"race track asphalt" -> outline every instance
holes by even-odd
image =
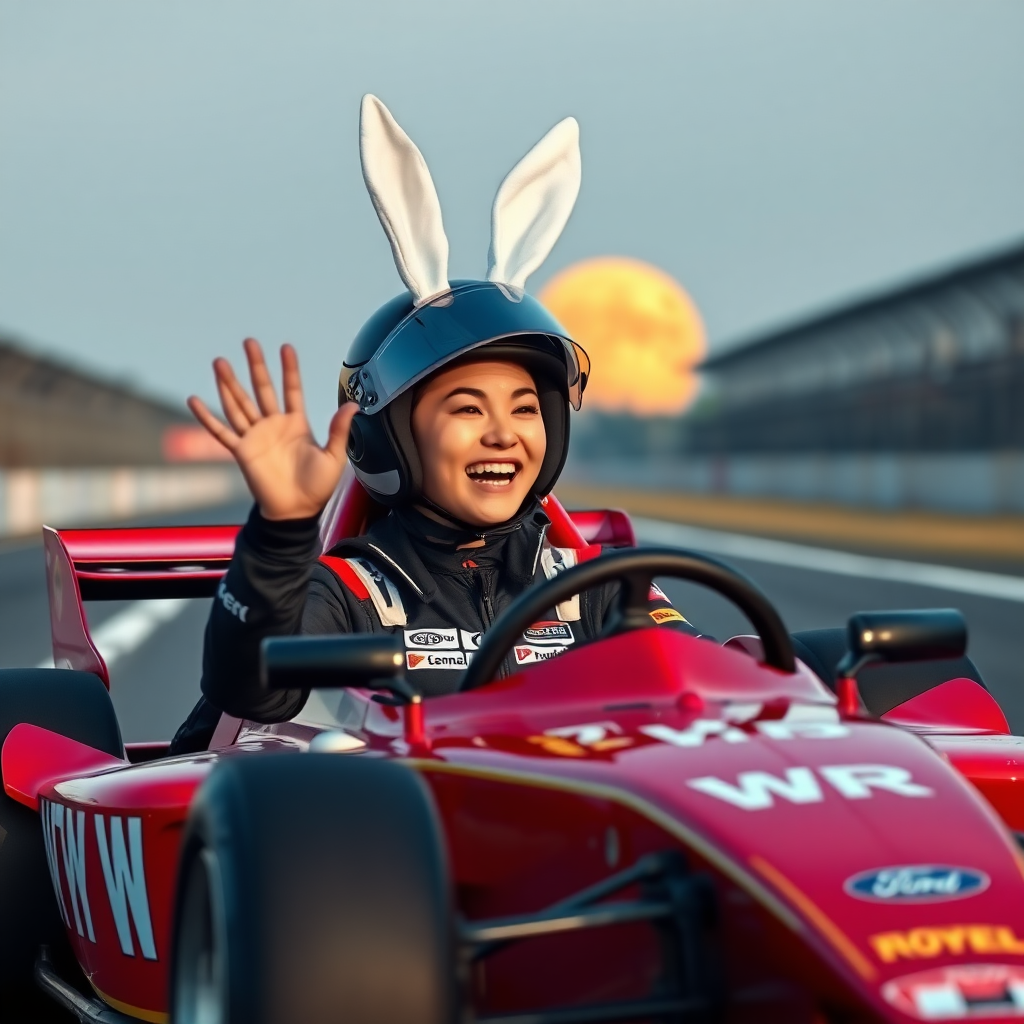
[[[868,609],[941,606],[959,607],[967,617],[971,637],[969,650],[1016,732],[1024,732],[1024,629],[1024,603],[898,579],[879,579],[866,575],[838,574],[828,568],[843,557],[823,549],[820,561],[812,553],[786,565],[786,560],[727,556],[719,554],[750,577],[771,597],[791,630],[843,625],[851,613]],[[154,612],[137,602],[93,602],[86,609],[98,646],[114,652],[111,691],[126,741],[168,739],[198,698],[203,630],[210,600],[194,600]],[[41,545],[35,541],[0,543],[0,668],[41,665],[50,655],[49,622]],[[740,615],[721,598],[693,586],[673,581],[662,581],[672,600],[703,631],[721,638],[750,630]],[[247,512],[245,504],[165,517],[167,524],[240,522]],[[975,568],[1021,578],[1021,563],[994,564],[990,561]],[[64,1019],[48,1012],[12,1017],[16,1024],[41,1024]],[[654,538],[687,537],[669,526]],[[890,550],[878,566],[894,566]],[[972,567],[960,559],[958,568]]]

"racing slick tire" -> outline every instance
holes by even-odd
[[[326,753],[241,755],[221,762],[196,794],[184,835],[178,877],[171,970],[171,1020],[177,1024],[295,1024],[335,1024],[454,1024],[457,1018],[455,935],[444,839],[429,790],[413,770],[388,761]]]
[[[49,874],[39,815],[0,790],[0,999],[5,1007],[31,997],[33,968],[41,946],[50,946],[52,960],[71,963],[71,955]],[[120,758],[125,754],[117,719],[108,692],[95,674],[63,669],[4,669],[0,671],[0,746],[17,724],[27,723],[43,727]]]

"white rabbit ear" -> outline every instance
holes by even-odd
[[[526,280],[544,261],[562,233],[574,206],[581,185],[581,160],[579,146],[579,126],[574,118],[568,117],[553,127],[504,179],[497,192],[492,209],[491,238],[487,276],[490,281],[524,288]]]
[[[448,273],[449,244],[443,228],[440,204],[428,167],[420,151],[377,97],[367,93],[362,100],[360,114],[360,154],[363,177],[378,217],[391,245],[398,273],[418,305],[449,290]]]

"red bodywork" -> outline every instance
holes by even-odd
[[[343,691],[345,729],[371,752],[409,763],[430,784],[445,827],[458,912],[468,921],[539,911],[654,852],[675,848],[714,882],[729,1021],[782,1021],[958,1019],[949,1006],[988,1020],[1024,1018],[1024,863],[1010,829],[1024,830],[1024,739],[1013,737],[994,699],[972,680],[952,679],[876,720],[840,715],[834,693],[801,664],[792,676],[759,663],[756,645],[741,639],[723,647],[654,627],[582,647],[474,692],[438,698],[406,709],[380,705],[365,691]],[[166,1020],[168,955],[179,840],[194,792],[219,759],[284,749],[301,752],[324,726],[305,712],[292,722],[271,727],[224,718],[208,753],[131,764],[29,724],[15,727],[2,749],[2,768],[7,794],[41,813],[50,867],[73,947],[90,983],[110,1006],[147,1021]],[[46,532],[56,664],[107,674],[87,632],[80,595],[209,593],[231,555],[235,528]],[[604,930],[536,939],[505,948],[473,968],[473,1000],[482,1014],[641,997],[656,979],[661,952],[649,925],[630,924]],[[885,901],[857,896],[851,882],[881,868],[928,865],[961,869],[977,882],[969,892]],[[631,527],[622,513],[567,513],[551,498],[552,538],[558,544],[633,543]],[[372,512],[361,491],[352,487],[333,515],[333,537],[361,530]]]

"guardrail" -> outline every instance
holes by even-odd
[[[233,464],[218,465],[68,469],[56,468],[0,470],[0,536],[10,537],[35,534],[44,523],[58,527],[68,527],[105,522],[111,523],[144,515],[221,504],[244,496],[247,492],[243,478]]]

